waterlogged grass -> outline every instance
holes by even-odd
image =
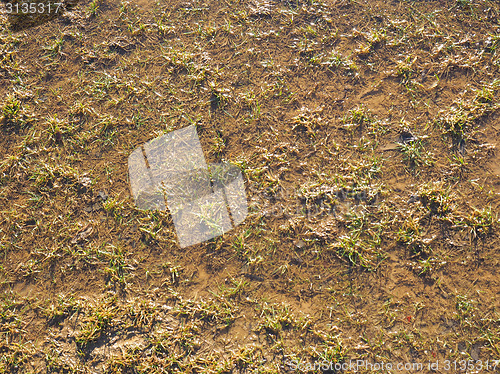
[[[417,2],[289,1],[111,3],[106,1],[80,1],[74,9],[37,27],[18,32],[8,31],[8,23],[0,23],[0,271],[2,294],[0,302],[0,373],[240,373],[280,373],[295,366],[320,371],[319,363],[342,364],[356,359],[385,363],[500,359],[497,264],[499,219],[498,133],[499,7],[494,1]],[[250,215],[239,227],[213,240],[180,250],[170,212],[137,210],[130,195],[126,157],[145,141],[188,125],[196,126],[208,162],[229,162],[243,169]]]

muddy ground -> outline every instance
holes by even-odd
[[[4,11],[0,16],[0,274],[2,293],[0,305],[0,373],[170,373],[399,372],[499,372],[495,360],[500,360],[500,281],[499,277],[500,137],[500,7],[498,2],[482,0],[398,1],[394,0],[144,1],[81,0],[60,14],[25,21]],[[219,238],[187,248],[179,248],[169,212],[144,211],[135,207],[127,177],[127,158],[134,149],[150,139],[195,123],[208,162],[229,162],[243,170],[250,210],[246,222]],[[348,367],[357,360],[376,367]],[[429,360],[440,365],[436,371],[428,366]]]

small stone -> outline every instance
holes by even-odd
[[[303,240],[300,239],[295,241],[294,242],[293,244],[298,248],[301,249],[305,247],[306,245],[306,244]]]
[[[98,196],[104,201],[106,201],[107,200],[109,196],[108,195],[105,191],[102,190],[98,192]]]

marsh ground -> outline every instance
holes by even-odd
[[[452,372],[496,372],[491,360],[500,360],[500,301],[498,211],[500,204],[500,118],[498,113],[500,81],[500,8],[497,2],[483,0],[429,1],[297,1],[96,1],[80,1],[72,10],[39,26],[13,32],[4,14],[0,28],[0,272],[2,292],[0,307],[0,373],[266,373],[290,371],[297,363],[367,361],[373,363],[440,363],[440,372],[446,372],[445,361],[473,360],[474,368],[451,367]],[[127,157],[133,149],[157,135],[195,123],[209,162],[228,161],[243,169],[250,207],[248,220],[222,238],[180,250],[169,214],[135,209],[127,180]]]

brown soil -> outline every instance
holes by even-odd
[[[312,364],[326,361],[339,364],[362,360],[372,363],[424,363],[423,369],[383,370],[379,372],[430,372],[428,361],[439,362],[439,372],[462,372],[462,360],[472,360],[475,372],[495,372],[500,353],[499,209],[500,205],[500,93],[500,8],[497,2],[483,0],[399,1],[308,1],[113,1],[82,1],[57,17],[41,20],[37,27],[16,27],[18,20],[0,13],[0,238],[2,297],[0,305],[0,373],[278,373],[291,371],[291,363]],[[179,249],[169,212],[148,212],[135,208],[127,177],[127,156],[137,147],[163,133],[184,127],[196,123],[208,162],[228,161],[243,169],[251,213],[243,224],[220,238],[185,249]],[[375,371],[359,367],[359,373]]]

